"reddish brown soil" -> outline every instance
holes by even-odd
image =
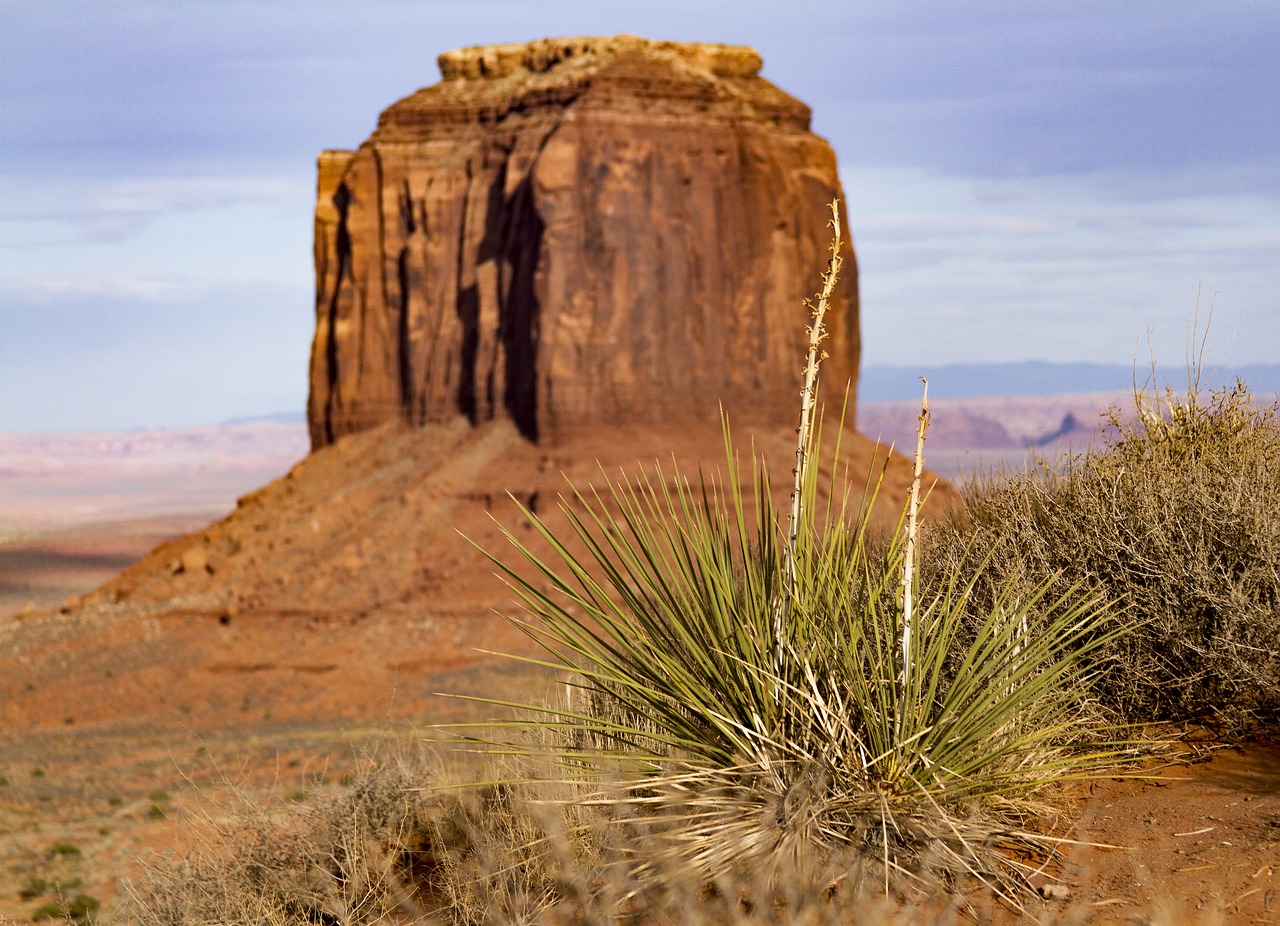
[[[174,515],[142,521],[101,522],[89,525],[64,525],[23,531],[13,538],[0,542],[0,621],[15,614],[28,615],[57,608],[69,599],[97,588],[136,562],[161,543],[203,526],[207,517]]]
[[[1108,781],[1095,784],[1081,804],[1077,839],[1123,847],[1070,850],[1061,881],[1073,886],[1074,901],[1090,911],[1098,922],[1143,923],[1150,917],[1169,923],[1199,922],[1280,923],[1280,746],[1217,750],[1206,761],[1164,768],[1149,781]]]
[[[350,438],[304,460],[288,475],[243,498],[233,515],[159,547],[115,578],[59,610],[0,620],[0,911],[21,921],[49,897],[33,892],[32,879],[82,881],[83,889],[109,902],[142,848],[165,845],[195,806],[236,788],[289,795],[335,781],[385,739],[417,735],[423,726],[490,712],[435,692],[537,700],[553,681],[540,672],[483,652],[530,652],[529,643],[498,613],[515,611],[493,568],[458,531],[495,552],[505,549],[499,521],[525,539],[534,535],[505,493],[530,504],[555,527],[565,524],[555,502],[567,476],[579,485],[600,484],[601,472],[636,471],[636,460],[671,459],[670,441],[655,432],[617,429],[550,451],[530,445],[503,424],[475,429],[461,424],[427,430],[384,429]],[[1257,749],[1162,771],[1160,782],[1104,782],[1080,803],[1083,838],[1130,848],[1075,853],[1053,877],[1070,888],[1069,899],[1045,906],[1050,914],[1072,910],[1098,922],[1141,922],[1167,904],[1176,921],[1213,914],[1232,922],[1280,922],[1280,752]],[[92,554],[73,563],[110,571],[147,544],[129,531],[113,541],[100,525],[96,536],[63,535],[57,548],[0,551],[29,578],[66,555]],[[723,461],[718,432],[708,429],[685,432],[675,455],[684,468]],[[789,472],[790,434],[754,435],[773,472]],[[899,457],[890,467],[882,492],[890,515],[905,496],[910,467]],[[875,445],[858,438],[846,447],[856,485],[871,466]],[[77,847],[80,855],[56,851],[58,842]],[[949,497],[939,489],[934,509]]]

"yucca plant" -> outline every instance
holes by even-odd
[[[755,874],[807,865],[822,878],[840,880],[839,867],[864,862],[881,865],[884,888],[942,876],[973,874],[1012,898],[1024,887],[1027,856],[1042,857],[1053,841],[1032,829],[1046,809],[1045,785],[1113,766],[1125,749],[1084,717],[1085,660],[1117,633],[1106,603],[1071,588],[1014,586],[981,616],[969,613],[975,575],[954,574],[922,588],[914,559],[917,481],[895,540],[874,544],[868,524],[880,479],[869,476],[857,501],[849,490],[830,491],[821,505],[816,455],[823,444],[813,411],[825,299],[839,270],[839,220],[832,258],[813,316],[791,517],[784,523],[774,509],[768,473],[753,454],[746,479],[726,424],[722,478],[653,472],[628,481],[604,476],[596,489],[572,489],[562,508],[570,533],[560,537],[531,511],[523,510],[546,552],[508,533],[522,568],[494,556],[529,615],[520,625],[546,649],[541,663],[571,674],[574,695],[564,706],[525,705],[531,716],[514,724],[538,735],[505,738],[499,748],[552,754],[585,800],[597,803],[712,878],[743,866]]]

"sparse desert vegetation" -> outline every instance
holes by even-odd
[[[971,572],[983,567],[974,594],[989,602],[1026,582],[1023,595],[1035,594],[1037,583],[1052,579],[1056,588],[1080,587],[1096,592],[1119,608],[1128,629],[1100,654],[1097,695],[1103,705],[1129,722],[1190,721],[1223,725],[1227,735],[1240,735],[1274,720],[1280,710],[1280,426],[1276,406],[1258,406],[1242,381],[1210,390],[1201,385],[1202,363],[1191,363],[1186,392],[1136,390],[1132,406],[1109,411],[1104,439],[1058,467],[986,480],[970,490],[967,506],[932,538],[931,559],[936,570]]]
[[[1134,326],[1168,327],[1190,272],[1241,322],[1244,360],[1273,362],[1277,178],[1271,100],[1274,22],[1255,9],[992,8],[736,5],[733,37],[760,36],[773,64],[751,47],[584,34],[578,5],[349,4],[336,8],[125,2],[33,5],[19,16],[6,252],[1,412],[27,433],[0,433],[0,926],[650,924],[1280,925],[1279,403],[1202,379],[1204,350],[1170,388],[1111,376]],[[726,17],[706,5],[614,4],[637,29],[716,30]],[[297,271],[297,185],[288,164],[314,165],[313,292]],[[431,36],[480,36],[492,28],[566,30],[560,37],[447,50],[424,80]],[[1021,463],[1042,451],[1043,469],[964,479],[966,464]],[[829,244],[831,260],[806,331],[796,299],[813,285]],[[842,177],[855,181],[857,256],[841,211]],[[1280,390],[1257,366],[1238,368],[1256,391]],[[386,91],[387,108],[361,117],[349,108]],[[272,423],[238,417],[292,407]],[[113,424],[127,431],[44,433]]]

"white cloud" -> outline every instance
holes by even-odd
[[[159,217],[180,213],[203,212],[247,205],[265,208],[295,208],[311,191],[298,177],[252,176],[189,176],[71,180],[33,185],[28,178],[12,175],[0,176],[0,246],[18,246],[56,243],[71,240],[94,242],[118,241],[138,234]]]

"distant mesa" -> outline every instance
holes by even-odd
[[[316,332],[311,356],[308,418],[313,449],[392,420],[420,425],[466,417],[474,424],[508,418],[526,438],[553,445],[599,424],[715,422],[722,403],[733,421],[755,426],[792,425],[796,414],[806,315],[800,301],[817,290],[830,239],[827,204],[842,195],[833,149],[810,130],[810,109],[759,76],[761,56],[746,47],[667,42],[621,37],[559,39],[462,49],[438,57],[442,80],[390,106],[359,150],[321,153],[315,226]],[[856,268],[849,248],[829,325],[826,395],[839,396],[856,382],[860,347]]]

